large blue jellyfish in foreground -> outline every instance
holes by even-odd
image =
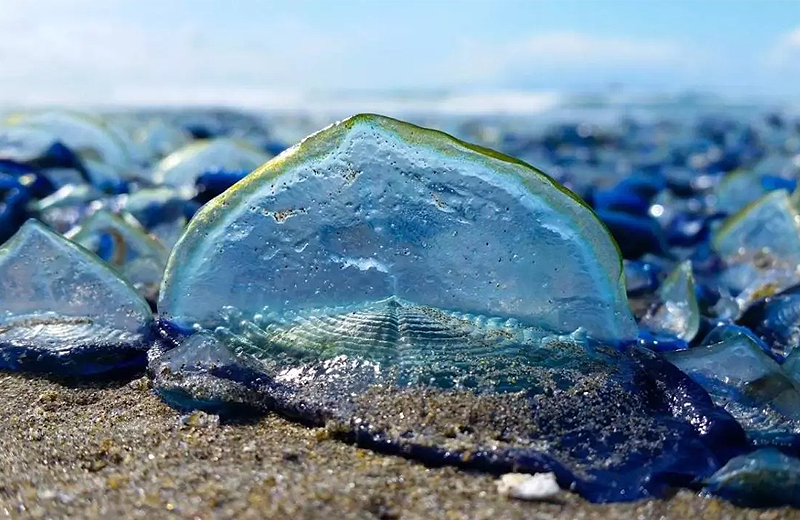
[[[359,115],[317,133],[263,166],[202,209],[172,251],[159,297],[160,339],[149,364],[159,393],[176,407],[216,410],[272,409],[311,424],[325,424],[341,438],[378,450],[412,457],[434,464],[451,464],[491,471],[554,471],[561,485],[599,503],[660,495],[673,486],[696,486],[748,447],[743,429],[697,383],[655,354],[635,346],[637,328],[627,304],[620,254],[611,236],[586,205],[547,176],[519,161],[457,140],[445,134],[379,116]]]

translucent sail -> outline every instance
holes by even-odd
[[[159,313],[186,326],[198,323],[208,328],[220,324],[219,310],[230,305],[251,317],[265,309],[277,313],[376,302],[393,296],[418,305],[519,321],[524,324],[568,333],[581,327],[598,340],[618,340],[635,336],[637,330],[627,305],[619,253],[611,237],[589,208],[543,173],[510,158],[463,143],[447,135],[379,116],[362,115],[325,129],[267,164],[205,207],[192,222],[172,254],[159,303]]]
[[[125,363],[148,349],[152,338],[152,314],[145,300],[127,283],[95,256],[31,219],[7,242],[0,248],[0,364],[8,368],[81,373],[104,371],[118,363]]]

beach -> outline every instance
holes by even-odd
[[[119,383],[86,383],[64,382],[0,372],[0,518],[169,518],[382,519],[666,519],[800,519],[800,511],[789,509],[756,510],[739,508],[720,500],[699,497],[684,489],[669,499],[595,506],[566,491],[551,503],[526,502],[499,495],[496,477],[450,468],[429,468],[414,461],[374,453],[333,439],[325,428],[309,428],[273,414],[244,423],[220,424],[217,417],[198,413],[186,417],[165,405],[153,392],[146,376]]]

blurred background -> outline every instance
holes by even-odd
[[[6,107],[56,106],[125,107],[216,106],[269,110],[300,110],[350,113],[367,110],[396,114],[407,111],[457,113],[541,113],[571,101],[583,106],[608,101],[651,101],[671,96],[719,96],[731,103],[793,103],[800,75],[800,3],[789,1],[490,1],[403,1],[119,0],[2,0],[0,7],[0,104]]]
[[[544,171],[589,204],[617,241],[624,258],[630,296],[653,298],[660,283],[683,259],[692,261],[700,305],[707,318],[732,318],[755,298],[800,283],[800,238],[796,224],[800,219],[800,104],[800,1],[498,1],[0,0],[0,243],[11,237],[28,218],[36,218],[96,253],[123,273],[153,305],[169,252],[199,208],[308,135],[337,120],[361,112],[376,112],[440,130],[520,159]],[[729,269],[717,279],[723,260]]]
[[[62,233],[73,233],[99,209],[131,217],[170,249],[194,211],[266,161],[327,124],[359,112],[376,112],[435,128],[513,156],[540,168],[589,203],[617,238],[627,259],[652,254],[681,259],[706,241],[724,216],[732,215],[763,194],[777,190],[794,191],[800,171],[800,1],[479,1],[43,0],[0,0],[0,242],[33,215]]]

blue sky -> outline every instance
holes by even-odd
[[[297,104],[315,96],[355,92],[354,96],[388,92],[596,92],[618,84],[637,91],[659,93],[695,89],[739,97],[782,97],[796,102],[800,75],[800,1],[588,1],[430,1],[101,0],[0,0],[0,104],[156,104],[223,103],[249,106]]]

